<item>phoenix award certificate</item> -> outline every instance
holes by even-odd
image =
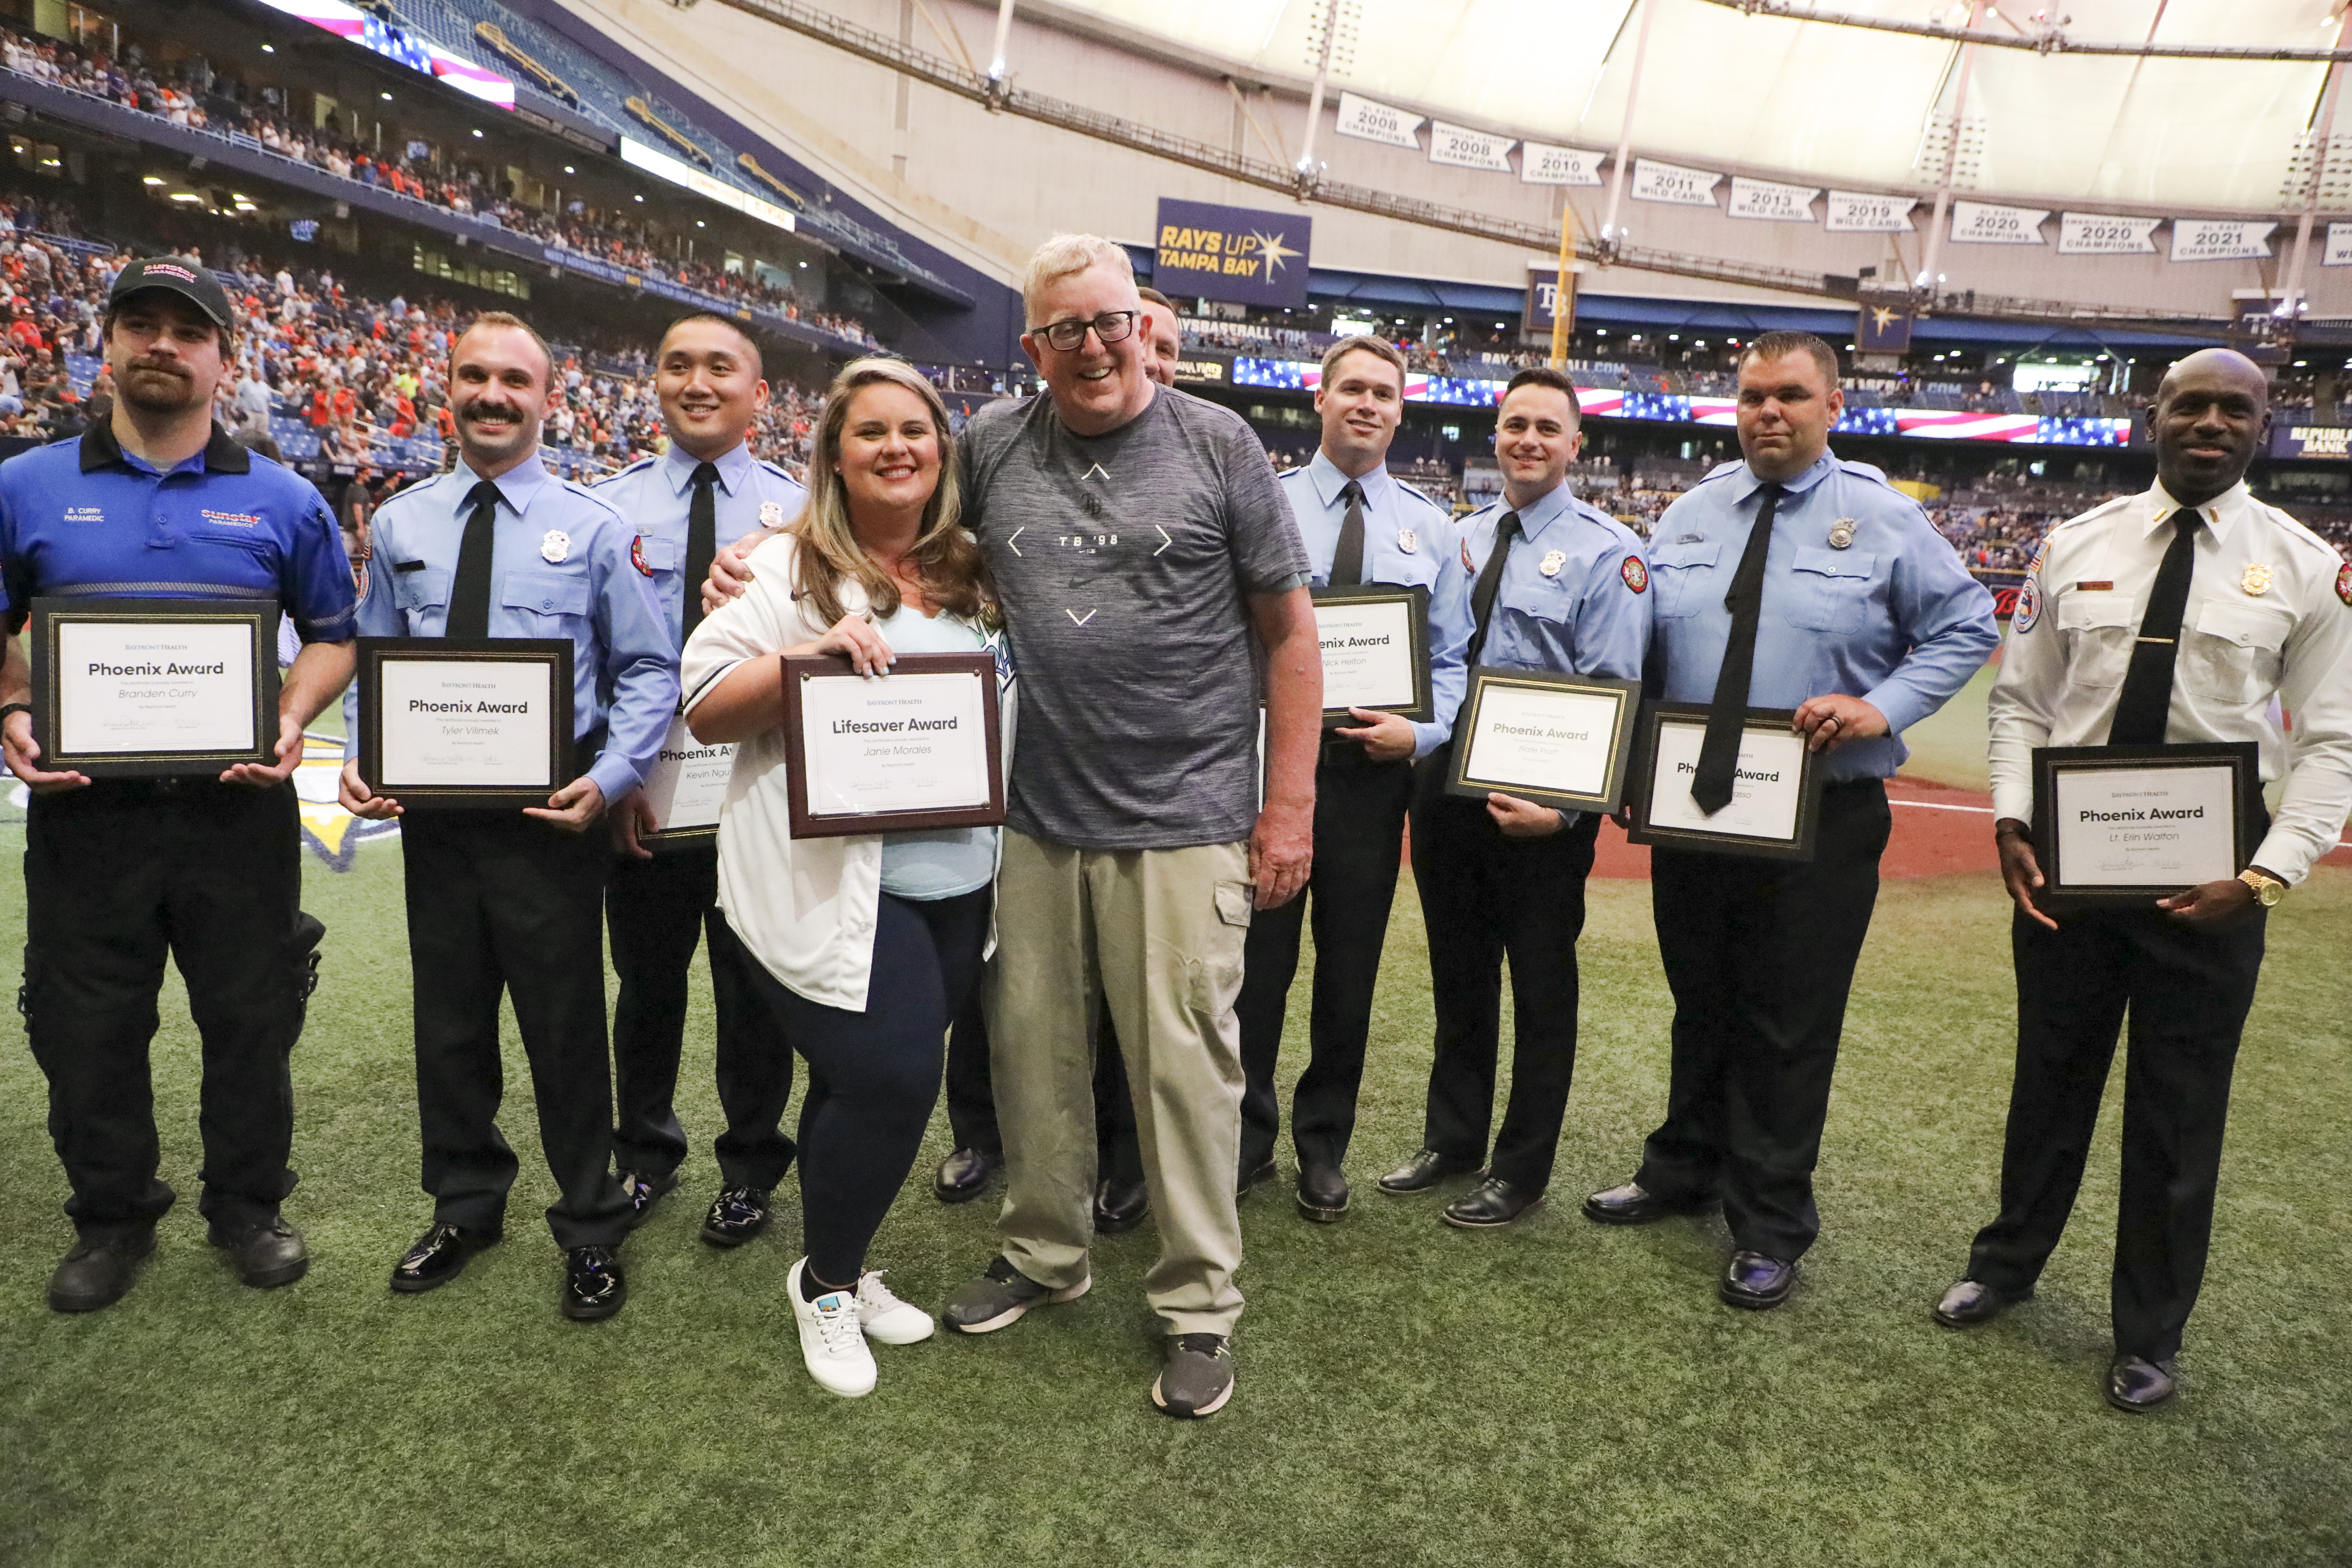
[[[44,750],[43,767],[101,776],[215,773],[237,763],[275,761],[278,606],[272,601],[135,600],[42,598],[35,602],[32,628],[36,734]]]

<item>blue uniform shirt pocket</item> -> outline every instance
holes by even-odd
[[[527,612],[544,618],[587,617],[591,610],[590,584],[585,576],[565,574],[549,571],[526,570],[508,574],[501,587],[500,605],[508,610]]]
[[[1695,614],[1701,606],[1704,595],[1697,585],[1711,575],[1705,571],[1717,563],[1721,549],[1720,541],[1698,541],[1653,544],[1648,560],[1656,595],[1655,614],[1662,618],[1684,617]]]
[[[424,612],[446,605],[453,573],[444,569],[427,567],[412,571],[399,569],[401,563],[394,563],[389,578],[395,605],[404,613],[411,635],[420,635]]]
[[[1793,557],[1788,619],[1801,628],[1848,636],[1863,629],[1870,605],[1878,557],[1873,552],[1801,545]],[[1772,594],[1768,586],[1765,595],[1769,604]]]
[[[656,573],[675,571],[679,567],[683,546],[678,540],[643,535],[637,540],[637,550],[646,567]]]

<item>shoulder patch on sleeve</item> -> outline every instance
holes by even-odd
[[[2018,593],[2012,615],[2012,627],[2020,635],[2030,633],[2037,623],[2041,608],[2041,597],[2037,575],[2029,574]]]
[[[1630,590],[1637,595],[1643,594],[1648,584],[1649,577],[1646,566],[1639,555],[1630,553],[1623,558],[1619,570],[1621,577]]]
[[[2339,569],[2335,581],[2335,588],[2339,600],[2348,607],[2352,607],[2352,563],[2347,563]]]

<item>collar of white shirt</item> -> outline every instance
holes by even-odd
[[[2243,480],[2196,509],[2210,529],[2217,544],[2226,547],[2239,521],[2253,500]],[[2143,537],[2152,534],[2181,508],[2158,481],[2146,493],[2140,521]]]
[[[737,495],[748,479],[754,462],[746,441],[740,443],[714,461],[719,472],[720,485],[730,497]],[[674,494],[683,494],[690,483],[694,472],[703,459],[697,458],[673,441],[661,464],[662,472]]]

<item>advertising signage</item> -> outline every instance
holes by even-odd
[[[1165,293],[1277,308],[1300,308],[1307,303],[1311,220],[1302,214],[1244,208],[1164,198],[1160,201],[1152,284]]]

